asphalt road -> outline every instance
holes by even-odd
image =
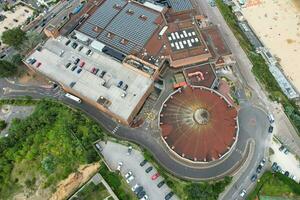
[[[221,178],[236,171],[236,167],[243,162],[242,155],[246,150],[247,144],[251,139],[256,142],[255,149],[263,145],[259,144],[263,141],[263,132],[266,132],[267,128],[267,117],[264,112],[250,104],[245,104],[241,110],[239,115],[240,131],[238,140],[236,147],[230,155],[220,163],[217,165],[212,166],[208,168],[198,168],[180,163],[171,156],[169,151],[165,147],[160,138],[154,137],[152,133],[143,129],[135,129],[120,125],[105,114],[99,111],[92,106],[84,102],[80,104],[68,99],[64,98],[63,93],[59,89],[54,90],[36,87],[29,87],[17,85],[8,82],[4,80],[0,80],[0,85],[11,89],[6,89],[6,92],[1,91],[1,96],[6,98],[18,96],[29,95],[35,98],[54,97],[61,100],[71,106],[80,109],[94,119],[100,124],[109,132],[120,138],[134,142],[149,150],[154,156],[158,162],[170,172],[177,176],[188,179],[199,180]],[[257,134],[250,134],[248,128],[249,124],[255,124],[251,129],[251,133],[255,132]],[[257,149],[256,152],[262,151],[261,149]]]

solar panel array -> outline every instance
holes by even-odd
[[[200,46],[201,43],[199,38],[194,29],[185,29],[187,30],[183,30],[175,32],[168,33],[167,36],[172,50],[175,51],[192,48],[199,46]]]
[[[85,23],[79,28],[79,32],[80,31],[85,34],[91,37],[96,38],[99,34],[100,33],[96,32],[93,30],[95,27],[94,25],[86,22],[87,23]]]
[[[144,45],[152,35],[158,26],[154,23],[158,16],[159,18],[159,13],[151,12],[135,4],[129,3],[114,19],[112,23],[107,26],[106,30],[120,36],[121,37],[133,42],[140,46],[144,46]],[[127,14],[128,10],[133,11],[133,14]],[[140,18],[142,15],[146,16],[146,20]]]
[[[88,22],[97,26],[103,29],[107,26],[110,22],[119,12],[119,10],[113,7],[116,5],[120,5],[118,6],[123,7],[126,5],[126,1],[122,0],[106,0],[94,13],[87,21]]]
[[[193,7],[190,1],[191,0],[167,0],[169,5],[170,5],[170,6],[175,12],[179,12],[193,9]]]
[[[108,32],[107,31],[103,31],[97,38],[97,39],[106,44],[110,46],[112,46],[121,51],[124,53],[129,54],[133,48],[137,48],[135,44],[129,41],[126,45],[122,44],[121,42],[122,38],[116,35],[112,39],[107,36]],[[143,47],[139,47],[139,49],[137,50],[139,50]]]
[[[132,2],[128,2],[125,0],[106,0],[94,13],[78,30],[94,38],[95,38],[111,47],[116,49],[124,53],[129,54],[133,50],[141,50],[142,48],[150,38],[158,27],[155,23],[156,19],[160,16],[160,12],[151,11],[141,6]],[[123,38],[130,42],[125,45],[120,42]],[[108,32],[116,36],[112,39],[107,36]],[[97,27],[103,32],[95,32],[95,27]],[[117,6],[120,9],[116,9],[116,4]]]

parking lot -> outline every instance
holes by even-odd
[[[151,166],[151,163],[147,162],[144,166],[140,166],[140,164],[144,159],[142,153],[138,151],[133,149],[129,155],[128,151],[128,147],[117,143],[109,142],[106,143],[100,142],[101,147],[103,148],[102,153],[107,163],[112,170],[117,170],[119,163],[122,162],[123,164],[121,167],[120,171],[123,177],[131,170],[134,178],[129,184],[131,188],[137,184],[143,187],[150,200],[151,199],[160,200],[164,200],[166,195],[172,190],[165,184],[158,188],[157,184],[163,180],[163,177],[159,176],[156,180],[152,180],[153,174],[154,176],[157,172],[154,167],[148,174],[144,171]],[[179,198],[174,195],[171,199],[174,200]]]

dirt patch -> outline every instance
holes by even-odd
[[[20,77],[19,76],[18,82],[22,84],[41,85],[41,84],[45,85],[48,84],[48,80],[42,76],[30,71],[29,71],[25,73]]]
[[[101,164],[97,163],[93,163],[95,164],[84,165],[79,167],[78,171],[69,175],[68,178],[62,181],[58,184],[57,191],[51,196],[50,200],[60,200],[65,199],[68,197],[91,178],[98,170]]]
[[[293,2],[296,8],[300,11],[300,1],[298,0],[294,0],[291,2]]]
[[[286,40],[288,44],[291,44],[296,42],[297,41],[292,39],[288,39]]]

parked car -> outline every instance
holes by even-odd
[[[105,70],[101,72],[99,76],[101,78],[103,78],[106,73],[106,71]]]
[[[132,149],[133,149],[132,146],[129,146],[127,151],[127,155],[131,155]]]
[[[68,40],[65,44],[66,46],[70,44],[71,42],[71,40]]]
[[[141,167],[145,165],[147,162],[146,158],[145,160],[143,160],[140,164]]]
[[[36,68],[39,68],[41,66],[41,62],[39,62],[36,64]]]
[[[79,63],[80,59],[78,58],[76,58],[74,62],[75,65]]]
[[[91,56],[92,55],[92,51],[89,49],[86,53],[86,55]]]
[[[103,149],[99,143],[96,143],[95,145],[97,149],[98,149],[101,153]]]
[[[283,151],[285,148],[282,144],[279,149],[279,151]]]
[[[274,128],[272,127],[274,126],[269,126],[268,132],[271,133],[272,133]]]
[[[69,68],[71,64],[72,63],[67,63],[65,66],[65,68]]]
[[[77,49],[75,48],[79,45],[75,42],[72,43],[72,48],[75,49]]]
[[[123,89],[125,92],[128,88],[128,85],[126,83],[123,87]]]
[[[286,148],[285,147],[284,154],[286,154],[286,156],[289,152],[290,151]]]
[[[263,158],[260,163],[261,166],[263,167],[265,164],[266,160],[267,159]]]
[[[119,81],[117,85],[117,87],[121,88],[120,87],[122,86],[123,82],[124,81]]]
[[[147,173],[148,173],[154,168],[151,166],[149,167],[144,171]]]
[[[78,66],[73,66],[71,69],[71,71],[74,71],[77,67]]]
[[[245,197],[246,193],[246,190],[244,188],[240,193],[240,197]]]
[[[277,165],[277,163],[275,161],[272,165],[271,169],[274,171],[276,171]]]
[[[152,175],[151,179],[154,180],[156,180],[160,175],[158,172],[156,173],[153,175]]]
[[[139,184],[135,184],[131,189],[134,193],[135,191],[139,186],[140,188],[140,185]]]
[[[143,189],[142,191],[140,191],[137,195],[138,199],[140,199],[147,194],[146,193]]]
[[[137,194],[144,190],[145,189],[141,186],[140,186],[134,190],[134,193]]]
[[[285,171],[284,175],[289,177],[290,174],[289,171]]]
[[[251,181],[254,182],[255,182],[257,178],[257,175],[255,173],[253,176],[252,174]]]
[[[160,188],[165,184],[165,181],[163,180],[161,181],[157,184],[157,187]]]
[[[96,68],[94,66],[91,71],[91,73],[93,73],[94,75]]]
[[[132,176],[133,172],[132,174],[132,171],[127,172],[124,176],[126,180],[127,179],[131,176]]]
[[[82,69],[78,69],[77,73],[79,73],[77,74],[81,73]]]
[[[129,183],[134,180],[135,177],[132,175],[130,176],[126,179],[126,182]]]
[[[82,68],[85,64],[85,63],[86,62],[82,61],[79,66]]]
[[[119,162],[118,165],[117,170],[120,171],[122,166],[123,166],[123,162]]]
[[[262,169],[262,166],[260,165],[259,164],[256,170],[257,173],[260,173]]]
[[[143,200],[148,200],[150,198],[146,195],[145,195],[140,199]]]
[[[172,192],[170,192],[165,196],[165,200],[169,200],[174,194],[174,192],[170,191]]]
[[[78,49],[78,51],[81,51],[83,48],[83,46],[80,46]]]

